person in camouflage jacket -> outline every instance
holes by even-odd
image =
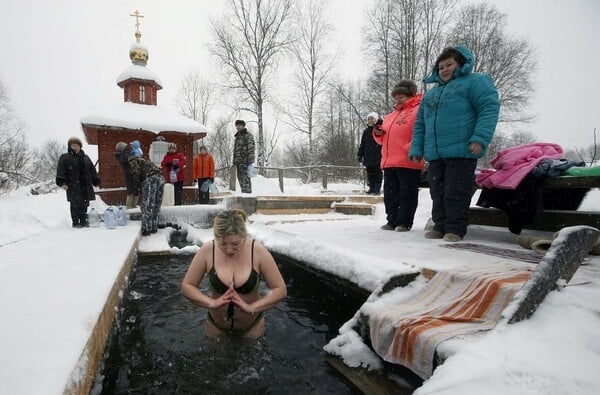
[[[142,216],[142,235],[146,236],[157,232],[158,224],[158,219],[162,202],[163,189],[165,181],[161,168],[160,168],[150,161],[144,158],[131,155],[128,159],[132,174],[134,183],[134,188],[141,191],[142,199],[141,198],[140,208]]]
[[[246,128],[244,120],[235,120],[235,126],[237,131],[235,135],[233,161],[233,165],[236,166],[237,176],[242,193],[251,193],[252,191],[250,176],[253,171],[253,164],[255,160],[255,144],[253,136]]]

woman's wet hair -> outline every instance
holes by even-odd
[[[451,58],[453,58],[458,64],[461,68],[466,62],[465,57],[456,49],[452,47],[446,47],[441,53],[436,60],[435,65],[435,70],[439,70],[439,63],[444,60]]]
[[[232,235],[237,235],[245,238],[247,235],[246,221],[248,216],[244,210],[236,208],[232,209],[224,210],[218,213],[214,220],[214,236],[217,241],[221,241],[224,237]]]

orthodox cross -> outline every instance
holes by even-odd
[[[140,23],[139,18],[144,18],[144,16],[140,14],[138,10],[134,10],[136,11],[132,14],[130,14],[128,15],[136,18],[135,28],[136,26],[136,35],[137,41],[139,44],[140,40],[141,34],[139,31]]]

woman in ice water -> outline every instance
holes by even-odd
[[[261,336],[265,333],[264,311],[270,308],[287,296],[286,285],[272,256],[262,243],[248,237],[246,226],[247,214],[241,209],[222,210],[214,219],[214,240],[206,242],[195,255],[183,280],[181,290],[182,294],[195,304],[208,309],[205,335],[212,337],[226,335],[256,338]],[[205,275],[208,276],[208,284],[211,291],[210,296],[200,290],[199,285]],[[259,291],[259,284],[262,277],[270,291],[263,296]]]

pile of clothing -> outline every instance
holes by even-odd
[[[576,210],[589,190],[589,188],[549,189],[544,190],[544,181],[549,178],[557,178],[566,174],[571,167],[585,166],[585,162],[576,162],[562,159],[563,150],[559,145],[551,143],[531,143],[505,149],[499,152],[495,158],[490,162],[495,169],[482,169],[476,177],[476,182],[482,189],[477,205],[484,208],[494,207],[502,210],[507,214],[509,221],[509,230],[515,234],[520,234],[523,228],[538,219],[544,210]]]

